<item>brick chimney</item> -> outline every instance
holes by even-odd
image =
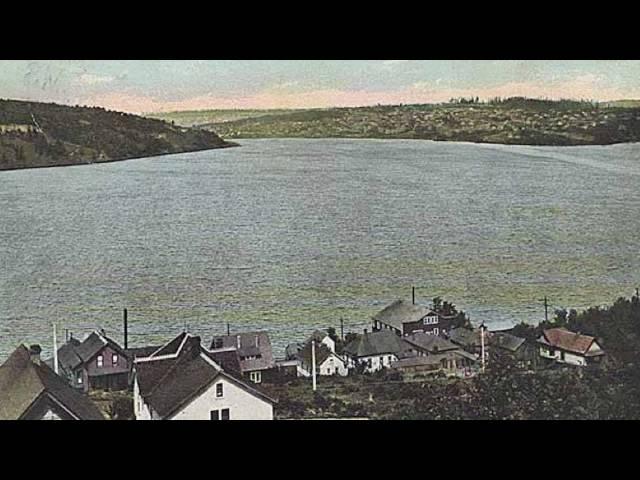
[[[31,345],[29,349],[30,358],[33,363],[37,365],[41,365],[41,354],[42,348],[38,345]]]

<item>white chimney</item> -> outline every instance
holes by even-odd
[[[38,345],[31,345],[29,349],[30,357],[31,361],[36,365],[40,365],[41,361],[40,357],[41,351],[41,347]]]
[[[241,347],[241,336],[239,335],[237,335],[237,348],[240,349]]]
[[[259,336],[256,335],[255,338],[255,346],[258,347],[259,347]]]

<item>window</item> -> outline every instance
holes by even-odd
[[[104,359],[102,355],[98,355],[97,360],[97,366],[98,368],[102,368],[104,363]]]
[[[219,398],[223,397],[223,385],[222,383],[218,383],[217,385],[216,383],[216,397]]]
[[[210,413],[210,419],[213,420],[230,420],[230,411],[227,407],[227,409],[217,410],[212,410]]]
[[[76,380],[78,384],[82,384],[83,382],[83,380],[82,371],[78,371],[76,374]]]
[[[112,364],[115,366],[119,365],[118,364],[118,354],[114,354],[116,353],[112,354]]]
[[[439,330],[437,327],[433,329],[433,333],[434,335],[438,335],[439,334]]]
[[[261,383],[261,372],[257,371],[258,372],[250,372],[250,380],[254,383]]]

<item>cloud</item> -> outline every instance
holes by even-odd
[[[74,83],[77,85],[86,86],[90,86],[104,84],[113,82],[116,78],[112,76],[108,76],[98,75],[87,73],[82,73],[75,78]]]

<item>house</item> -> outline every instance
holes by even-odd
[[[574,365],[584,366],[601,362],[605,354],[595,337],[572,332],[563,328],[555,328],[544,330],[538,341],[540,357],[562,363]]]
[[[73,388],[61,377],[54,372],[41,358],[41,347],[35,344],[29,348],[21,345],[10,356],[0,368],[0,420],[104,420],[104,416],[85,394]]]
[[[209,352],[201,346],[200,338],[187,333],[183,333],[146,358],[140,357],[135,359],[134,368],[134,412],[137,420],[272,420],[274,400],[244,379],[239,371],[235,372],[227,371],[216,359],[220,360],[223,356],[230,360],[233,356],[226,354],[222,356]]]
[[[403,338],[404,341],[408,343],[418,356],[442,354],[443,353],[454,351],[459,351],[463,350],[460,346],[455,344],[450,341],[438,336],[420,332],[411,334]]]
[[[440,335],[439,320],[439,315],[432,310],[421,305],[409,303],[402,300],[397,300],[372,317],[374,331],[383,330],[389,330],[395,332],[398,336],[403,336],[418,332]]]
[[[443,373],[449,376],[467,377],[472,376],[475,372],[474,366],[478,363],[475,356],[460,349],[456,349],[440,353],[407,358],[401,359],[391,365],[391,369],[401,372],[406,376],[423,375],[430,374]]]
[[[327,331],[316,330],[311,336],[307,342],[315,341],[317,345],[322,344],[326,346],[330,351],[335,353],[336,349],[336,343],[329,335]]]
[[[345,346],[344,352],[348,360],[348,368],[356,368],[359,366],[367,373],[372,373],[388,367],[394,362],[406,357],[415,356],[411,351],[411,346],[402,339],[393,330],[381,330],[370,333],[366,332]]]
[[[474,329],[463,327],[450,329],[446,336],[448,340],[457,345],[466,351],[481,357],[483,344],[481,330],[482,327]],[[491,333],[485,329],[484,334],[484,341],[485,359],[489,356],[490,349]]]
[[[209,351],[213,352],[231,349],[235,350],[239,358],[240,366],[242,374],[247,377],[254,383],[262,383],[264,374],[269,375],[276,367],[269,336],[267,332],[250,332],[246,333],[240,333],[233,335],[219,336],[213,338]]]
[[[316,374],[323,376],[331,376],[335,375],[344,376],[348,375],[347,361],[328,348],[324,343],[316,344],[315,351]],[[300,353],[299,358],[302,369],[310,375],[312,375],[312,345],[310,341]]]
[[[525,339],[521,337],[516,336],[504,331],[492,332],[490,344],[493,352],[497,355],[505,355],[511,358],[521,367],[530,367],[535,365],[538,357],[538,353],[536,347]]]
[[[82,343],[72,337],[58,351],[59,373],[68,380],[71,385],[85,392],[92,390],[126,390],[129,386],[130,374],[132,363],[129,354],[114,341],[106,336],[103,331],[94,331]],[[54,359],[50,359],[46,362],[51,366]]]

